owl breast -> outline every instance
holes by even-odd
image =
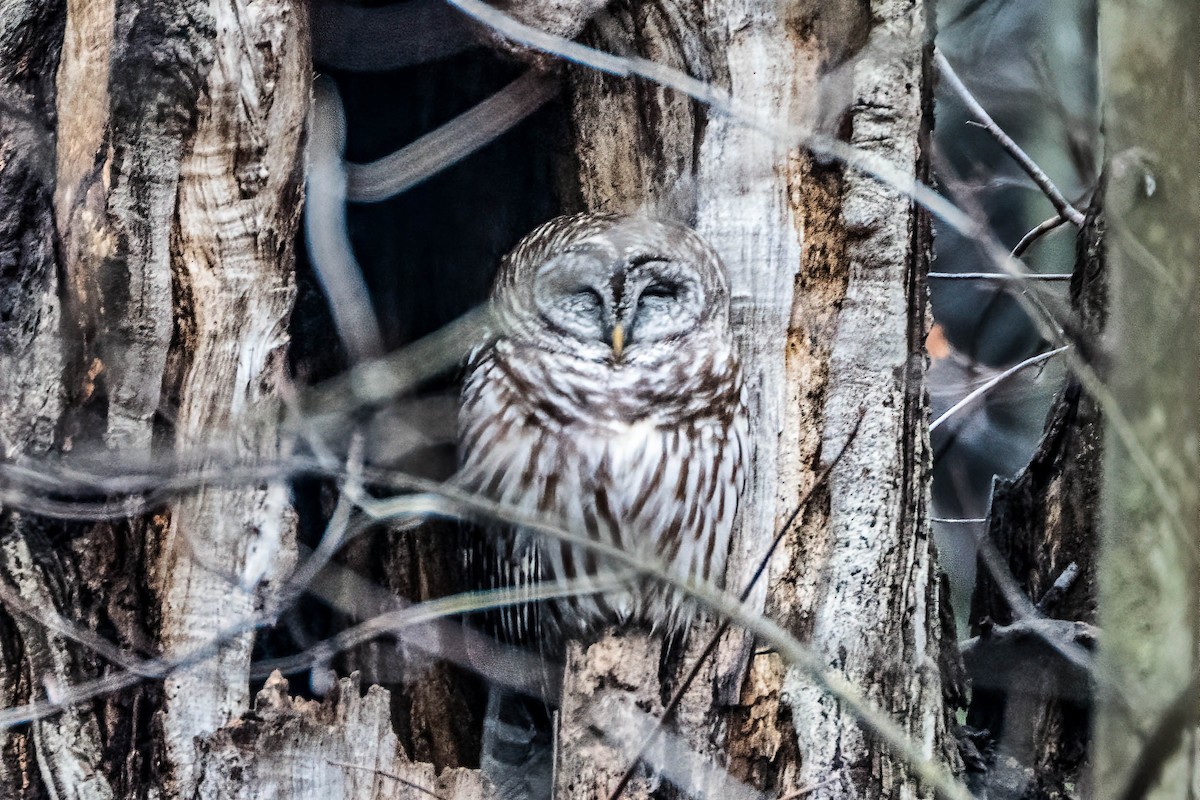
[[[746,411],[737,363],[730,352],[716,352],[705,364],[688,364],[685,376],[664,375],[660,388],[645,385],[644,375],[626,384],[619,373],[544,354],[517,353],[504,341],[477,354],[470,363],[460,419],[463,487],[522,511],[550,516],[568,530],[660,562],[679,578],[721,581],[745,474]],[[516,607],[506,612],[503,624],[510,636],[580,635],[613,624],[635,623],[672,629],[686,623],[691,611],[679,592],[647,579],[629,591],[582,595],[535,607]],[[598,575],[613,567],[589,550],[526,530],[496,525],[473,556],[484,559],[487,586],[531,587],[541,582]]]

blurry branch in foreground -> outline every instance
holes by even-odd
[[[558,93],[560,84],[557,76],[532,69],[490,97],[448,122],[395,152],[367,164],[346,163],[345,167],[347,179],[346,199],[353,202],[379,202],[401,193],[457,162],[494,140],[526,118]]]
[[[342,105],[335,86],[328,78],[314,84],[314,99],[310,112],[309,164],[305,216],[305,238],[311,262],[328,302],[329,309],[340,337],[353,363],[379,355],[384,351],[382,337],[361,268],[354,255],[346,220],[346,177],[342,156],[345,146],[346,126]]]

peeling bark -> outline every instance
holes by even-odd
[[[180,313],[171,350],[181,378],[175,424],[175,446],[179,453],[217,444],[224,455],[251,462],[279,453],[275,425],[251,418],[277,392],[285,376],[286,323],[293,303],[293,241],[298,223],[302,188],[300,157],[310,78],[304,10],[301,4],[263,1],[213,4],[214,60],[199,102],[196,129],[181,163],[171,245],[174,298]],[[239,489],[203,489],[175,503],[154,581],[163,601],[160,640],[167,653],[186,653],[261,615],[275,585],[289,574],[296,560],[294,521],[285,484]],[[193,782],[194,738],[210,733],[248,709],[251,632],[248,627],[213,658],[170,675],[165,682],[162,722],[174,793],[190,797]]]
[[[311,78],[304,3],[285,0],[66,0],[0,3],[0,273],[0,441],[6,461],[64,456],[94,465],[205,451],[250,462],[280,455],[276,422],[263,415],[282,386],[293,298],[293,249],[302,199],[303,135]],[[311,779],[338,797],[410,797],[400,773],[449,797],[482,798],[486,791],[477,773],[444,771],[407,761],[395,740],[386,693],[345,682],[326,705],[292,702],[279,679],[269,683],[256,711],[249,711],[249,627],[210,658],[168,677],[81,703],[0,737],[0,785],[6,798],[259,797],[268,785],[303,794]],[[99,523],[63,522],[11,509],[30,498],[3,495],[0,580],[20,608],[54,612],[134,654],[182,655],[262,613],[296,560],[294,517],[285,485],[197,490],[150,517]],[[6,706],[41,700],[50,692],[118,669],[10,608],[0,620],[0,698]]]
[[[53,208],[55,99],[53,76],[60,56],[64,11],[63,3],[9,3],[0,17],[0,241],[0,445],[5,459],[38,458],[53,452],[59,418],[63,410],[61,307],[59,298],[58,247]],[[99,726],[91,709],[83,708],[0,736],[0,783],[25,797],[55,796],[61,788],[78,785],[80,797],[113,797],[107,781],[95,774],[100,761]],[[46,542],[44,529],[30,516],[6,507],[0,517],[0,576],[7,588],[41,607],[76,607],[69,581],[60,579],[70,568]],[[77,672],[65,640],[7,608],[0,622],[0,701],[6,706],[23,703],[40,694],[43,681],[65,682]]]

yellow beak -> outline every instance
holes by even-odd
[[[622,325],[619,323],[613,327],[612,334],[612,350],[615,358],[620,359],[623,352],[625,341],[625,333]]]

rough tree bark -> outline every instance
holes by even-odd
[[[0,298],[0,427],[7,460],[55,452],[132,459],[206,448],[211,457],[264,458],[279,452],[278,431],[251,413],[282,381],[309,72],[303,4],[297,0],[69,0],[0,4],[0,97],[6,105],[0,143],[0,266],[6,279]],[[567,192],[585,208],[659,211],[692,222],[722,253],[729,265],[754,417],[752,485],[726,584],[743,587],[779,526],[862,417],[857,438],[779,552],[752,602],[796,632],[903,725],[931,756],[954,764],[943,662],[942,598],[926,522],[928,463],[923,385],[929,221],[904,196],[861,174],[810,157],[665,88],[571,68],[570,102],[576,156]],[[274,677],[249,709],[249,636],[230,636],[217,656],[153,684],[69,708],[8,735],[0,751],[0,778],[16,797],[243,797],[316,790],[327,796],[409,796],[412,782],[446,797],[480,798],[487,790],[471,770],[434,770],[408,760],[394,732],[387,696],[346,679],[323,704],[294,701]],[[102,633],[130,652],[183,654],[262,611],[296,556],[291,515],[281,486],[199,490],[149,517],[114,523],[66,524],[22,512],[24,497],[7,497],[0,563],[8,593]],[[684,69],[801,128],[814,121],[923,180],[930,113],[927,4],[921,0],[809,0],[785,8],[758,0],[716,0],[706,4],[619,3],[585,37]],[[814,786],[813,797],[917,797],[929,794],[835,702],[743,635],[731,633],[682,706],[675,728],[701,756],[723,753],[733,775],[776,796]],[[660,644],[637,636],[610,639],[575,658],[564,707],[560,795],[601,795],[624,765],[584,738],[583,715],[603,706],[594,690],[619,670],[654,710],[715,628],[699,626],[658,685]],[[3,702],[12,705],[114,668],[19,614],[0,623]]]
[[[753,463],[745,508],[725,584],[735,592],[743,588],[780,525],[826,460],[838,453],[862,414],[859,436],[773,560],[769,577],[751,596],[756,606],[785,623],[906,727],[932,757],[956,763],[944,693],[956,688],[942,679],[942,646],[953,646],[938,614],[943,601],[926,522],[928,467],[924,387],[925,271],[929,240],[928,220],[904,197],[868,177],[807,156],[667,88],[572,67],[570,87],[581,206],[601,210],[646,210],[686,219],[717,246],[731,272],[737,328],[750,389]],[[730,90],[739,102],[803,129],[818,119],[859,147],[925,179],[929,125],[928,6],[912,0],[876,0],[870,3],[619,3],[585,34],[585,41],[667,64]],[[864,737],[852,717],[800,675],[789,674],[776,654],[755,651],[747,636],[731,633],[687,696],[673,726],[701,755],[725,752],[732,774],[779,797],[808,786],[819,797],[917,797],[925,794],[881,745]],[[605,686],[630,689],[645,709],[660,709],[679,673],[658,685],[658,650],[639,636],[572,654],[560,721],[559,794],[565,797],[605,797],[628,763],[625,755],[602,752],[584,731]],[[689,665],[714,628],[702,626],[691,635],[679,662]],[[630,796],[645,796],[653,782],[633,784]]]
[[[250,461],[277,457],[283,445],[269,410],[285,376],[288,319],[293,304],[293,249],[303,192],[303,137],[311,83],[305,4],[299,0],[71,0],[0,3],[0,399],[0,437],[5,464],[58,454],[94,469],[164,457]],[[251,797],[271,793],[383,798],[411,792],[410,780],[452,797],[482,798],[485,786],[474,771],[443,771],[409,761],[393,734],[387,694],[345,680],[324,703],[293,702],[276,676],[249,708],[251,630],[296,560],[294,521],[285,484],[201,489],[146,517],[82,524],[32,513],[35,498],[15,490],[3,494],[0,594],[6,608],[0,623],[0,701],[7,707],[38,701],[92,677],[123,671],[35,620],[51,613],[96,632],[130,654],[184,657],[227,633],[217,654],[152,682],[74,704],[5,733],[0,745],[0,794],[16,798]]]
[[[1200,58],[1196,57],[1200,23],[1193,4],[1179,0],[1108,0],[1100,3],[1100,43],[1108,185],[1105,203],[1110,228],[1105,250],[1113,297],[1110,315],[1111,362],[1104,374],[1121,417],[1106,420],[1103,536],[1099,570],[1102,674],[1111,679],[1100,687],[1094,778],[1097,798],[1124,797],[1127,784],[1154,798],[1192,797],[1200,786],[1195,733],[1200,612],[1198,450],[1200,431],[1200,312],[1194,296],[1200,271],[1200,175],[1195,168],[1200,146]]]
[[[988,755],[981,784],[990,797],[1009,798],[1088,795],[1091,690],[1090,679],[1023,626],[1021,610],[1012,608],[984,563],[980,564],[971,615],[975,635],[964,655],[973,690],[967,721]],[[1096,573],[1104,449],[1103,422],[1097,402],[1072,377],[1059,394],[1049,414],[1043,437],[1028,466],[1012,479],[995,481],[988,535],[1023,594],[1048,618],[1067,622],[1054,628],[1056,638],[1091,648],[1096,615]],[[1102,352],[1107,306],[1107,274],[1102,253],[1106,230],[1099,193],[1079,235],[1070,293],[1073,318],[1067,326],[1082,352],[1090,359]],[[1061,578],[1062,591],[1050,591]]]

